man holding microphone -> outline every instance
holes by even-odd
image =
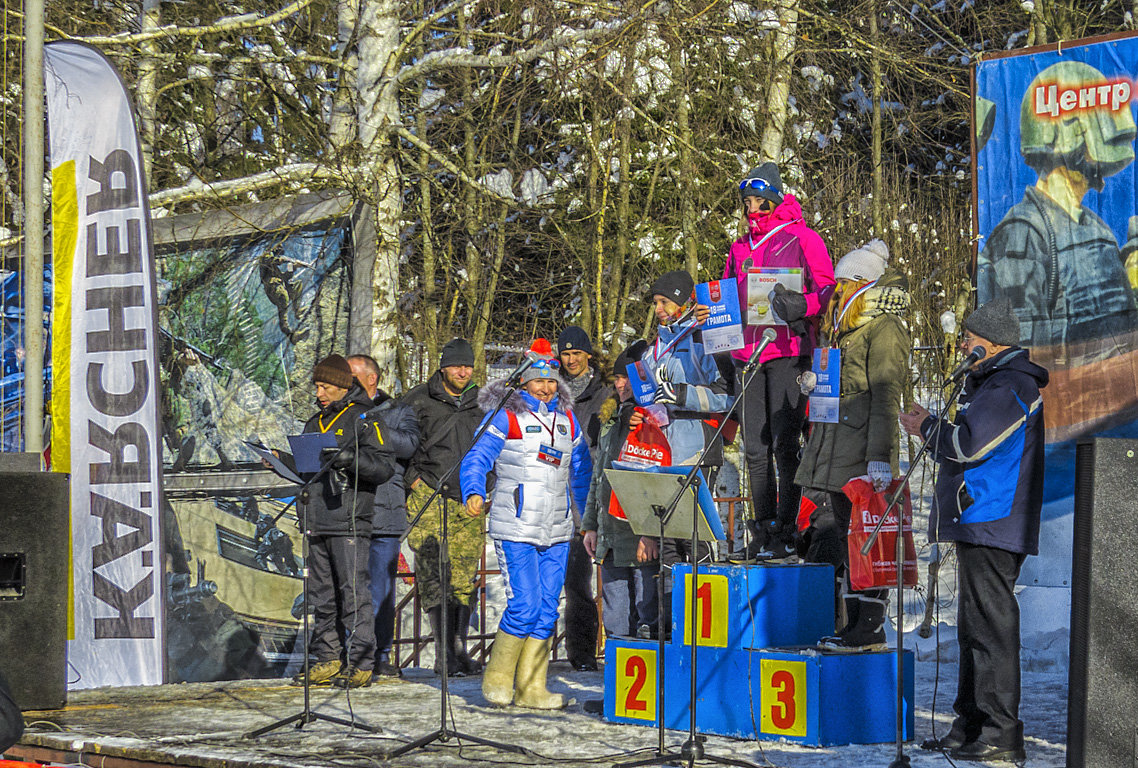
[[[1048,371],[1030,361],[1027,351],[1017,346],[1020,335],[1019,322],[1007,298],[998,298],[978,308],[964,321],[963,349],[977,360],[968,371],[956,415],[951,422],[941,421],[917,404],[899,417],[906,432],[930,441],[930,452],[941,465],[930,523],[930,541],[955,541],[958,561],[958,641],[960,648],[958,691],[954,706],[956,717],[947,736],[923,743],[922,748],[945,751],[955,760],[1024,762],[1023,722],[1018,718],[1020,691],[1020,640],[1019,607],[1013,590],[1025,557],[1037,553],[1043,491],[1044,425],[1041,391],[1048,382]]]

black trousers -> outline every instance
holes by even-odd
[[[952,727],[953,732],[967,742],[978,740],[1003,748],[1023,747],[1023,724],[1018,715],[1021,688],[1020,673],[1020,631],[1019,608],[1013,589],[1026,555],[996,548],[959,542],[956,546],[958,565],[958,639],[960,650],[958,693],[953,707],[957,715]]]
[[[799,457],[805,417],[806,400],[797,381],[799,375],[810,368],[810,360],[804,357],[770,359],[757,370],[747,387],[743,402],[742,430],[753,501],[754,518],[760,523],[777,519],[780,527],[789,535],[793,528],[799,508],[800,488],[793,483],[799,464]],[[736,387],[742,387],[742,369],[738,367]]]
[[[582,534],[574,534],[571,540],[565,582],[565,640],[567,656],[570,662],[575,665],[596,660],[598,625],[596,604],[594,600],[592,587],[595,577],[595,566],[584,547]]]
[[[346,658],[349,665],[360,670],[373,670],[375,646],[375,631],[369,577],[370,538],[366,537],[334,536],[310,536],[308,544],[309,596],[313,612],[311,659],[313,663]]]

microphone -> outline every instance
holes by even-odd
[[[542,358],[531,349],[527,350],[522,360],[516,368],[508,376],[507,381],[512,384],[518,381],[524,372],[538,362]]]
[[[745,371],[749,371],[755,368],[759,363],[759,359],[765,348],[777,338],[777,331],[772,327],[767,327],[763,333],[760,341],[744,368]]]
[[[972,350],[957,366],[946,380],[945,385],[947,386],[956,382],[977,362],[986,356],[987,352],[982,346],[975,346]]]

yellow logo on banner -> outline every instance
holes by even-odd
[[[763,659],[761,663],[761,733],[802,737],[807,734],[807,720],[806,662]]]
[[[655,721],[656,717],[657,688],[656,684],[657,662],[657,650],[634,648],[616,648],[615,694],[615,717]]]
[[[684,612],[685,618],[684,644],[691,645],[693,631],[697,633],[698,646],[723,647],[728,646],[729,602],[728,596],[729,584],[726,576],[717,574],[699,575],[699,586],[696,591],[696,609],[695,616],[690,615],[691,585],[691,574],[685,574]]]

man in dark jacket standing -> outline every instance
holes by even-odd
[[[319,410],[304,425],[303,433],[332,433],[338,449],[324,449],[323,462],[332,468],[314,480],[302,494],[299,512],[308,540],[309,597],[314,621],[309,649],[315,660],[308,670],[310,684],[332,684],[352,688],[371,685],[375,641],[368,575],[369,546],[375,489],[393,476],[395,463],[378,422],[365,417],[371,405],[362,387],[354,380],[350,366],[342,356],[333,354],[318,362],[312,376]],[[301,479],[310,481],[314,475],[304,472]],[[285,454],[281,456],[290,464],[292,457]],[[303,674],[294,681],[303,684]],[[340,627],[347,637],[341,638]]]
[[[430,620],[436,641],[436,672],[441,668],[438,652],[441,648],[448,653],[448,671],[453,675],[471,674],[481,669],[466,653],[465,645],[478,569],[484,549],[484,519],[466,516],[462,502],[458,472],[454,471],[406,539],[416,553],[415,574],[420,600]],[[407,501],[408,516],[413,516],[421,510],[450,470],[457,465],[470,446],[483,414],[477,403],[479,388],[473,382],[474,350],[466,340],[456,337],[442,348],[439,369],[424,383],[412,389],[403,400],[416,411],[422,438],[404,476],[410,492]],[[450,572],[449,613],[446,637],[442,636],[441,608],[442,588],[439,576],[440,536],[443,509],[447,514]]]
[[[566,607],[565,612],[566,649],[569,662],[578,671],[597,670],[596,651],[598,627],[596,606],[593,596],[594,567],[591,556],[585,550],[578,524],[577,533],[571,538],[565,586]],[[599,411],[602,405],[612,394],[612,388],[604,383],[599,372],[592,364],[593,349],[588,332],[577,326],[568,326],[562,331],[557,340],[561,379],[573,397],[572,409],[581,426],[591,453],[595,454],[600,428]],[[578,523],[585,510],[575,510],[574,516]]]
[[[1002,297],[980,307],[965,320],[964,352],[984,351],[967,376],[957,412],[951,423],[941,422],[917,404],[900,418],[903,427],[912,435],[930,439],[933,455],[941,465],[929,540],[956,542],[959,587],[958,634],[960,653],[958,692],[954,707],[956,717],[947,736],[921,745],[928,749],[947,750],[952,759],[983,761],[1025,761],[1023,723],[1018,717],[1020,693],[1020,642],[1019,607],[1013,590],[1025,557],[1037,554],[1044,479],[1044,419],[1040,391],[1048,382],[1048,371],[1030,361],[1027,352],[1017,346],[1020,326],[1009,301]]]
[[[375,621],[376,650],[374,674],[387,677],[401,677],[401,669],[389,660],[394,638],[396,583],[401,537],[406,529],[406,498],[404,475],[407,463],[417,450],[420,438],[418,423],[413,408],[392,397],[378,386],[380,370],[376,361],[370,355],[356,354],[347,358],[356,379],[362,386],[373,405],[368,417],[378,420],[387,443],[396,460],[395,473],[376,490],[369,559],[370,585]]]

